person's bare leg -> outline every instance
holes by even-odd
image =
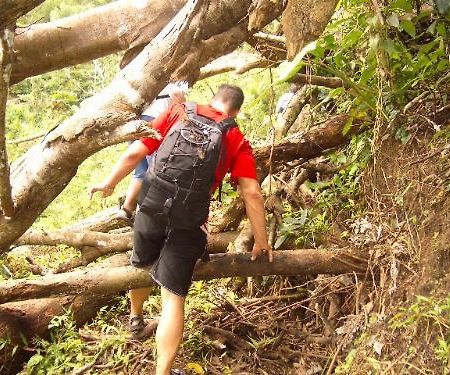
[[[140,288],[138,289],[134,289],[129,291],[129,296],[131,304],[131,308],[130,315],[132,317],[138,315],[142,315],[143,313],[143,305],[149,296],[151,291],[151,288]]]
[[[172,365],[174,361],[180,344],[182,340],[184,325],[184,309],[185,297],[182,297],[175,294],[162,287],[161,289],[162,305],[162,310],[161,315],[156,333],[157,359],[156,370],[156,375],[169,375]]]
[[[137,200],[142,184],[142,179],[132,178],[132,179],[128,188],[125,200],[123,206],[124,208],[130,212],[133,212],[136,208],[137,204]]]

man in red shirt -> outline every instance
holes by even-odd
[[[152,197],[158,195],[157,186],[150,186],[143,205],[136,215],[134,230],[134,246],[131,262],[134,266],[145,266],[153,263],[151,276],[161,286],[162,310],[156,334],[157,354],[156,375],[169,375],[182,338],[184,323],[184,304],[191,282],[195,263],[203,254],[206,244],[206,235],[200,228],[188,229],[172,228],[166,216],[162,214],[161,202],[152,201]],[[266,253],[272,262],[272,252],[267,239],[264,204],[259,184],[256,178],[256,169],[251,147],[237,126],[232,127],[224,134],[223,145],[224,153],[215,173],[215,180],[212,187],[212,191],[219,185],[226,173],[230,171],[232,182],[238,185],[240,193],[245,203],[247,214],[251,224],[255,241],[251,259],[255,260],[261,253]],[[115,187],[147,154],[153,154],[163,141],[147,138],[133,144],[119,160],[110,175],[101,185],[91,188],[90,193],[102,192],[104,197],[111,195]],[[196,109],[197,114],[218,122],[237,115],[244,100],[243,92],[239,87],[222,84],[209,105],[198,105]],[[131,311],[130,320],[130,329],[137,335],[144,327],[143,314],[143,305],[150,292],[150,287],[130,290]],[[186,117],[186,105],[177,103],[153,121],[152,125],[164,138],[172,126]]]

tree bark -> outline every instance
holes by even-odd
[[[3,0],[0,3],[0,30],[7,26],[15,25],[15,21],[23,15],[27,13],[34,8],[45,1],[43,0]]]
[[[304,105],[299,114],[292,125],[289,129],[288,131],[288,135],[290,135],[303,131],[305,131],[311,127],[313,123],[313,119],[311,109],[311,104],[307,103],[309,104]]]
[[[169,81],[172,72],[172,78],[186,77],[194,70],[197,77],[200,67],[216,58],[235,49],[253,30],[247,30],[249,1],[228,0],[211,4],[207,9],[194,17],[194,22],[189,23],[193,8],[198,2],[189,2],[171,23],[123,70],[114,79],[111,84],[96,95],[82,103],[80,110],[50,133],[38,144],[14,164],[12,176],[13,195],[17,209],[14,219],[10,221],[0,220],[0,251],[5,251],[34,221],[38,216],[63,189],[74,176],[78,165],[88,156],[106,146],[133,138],[129,135],[135,127],[130,128],[128,121],[135,118],[146,102],[151,101]],[[270,12],[266,17],[268,23],[280,13]],[[218,34],[204,40],[202,34],[209,35],[213,30],[217,30]]]
[[[274,259],[271,264],[264,257],[252,262],[249,254],[221,254],[212,255],[210,262],[198,262],[194,272],[194,280],[208,280],[217,278],[274,275],[297,275],[338,274],[353,272],[365,272],[367,265],[366,259],[345,249],[339,251],[302,249],[300,250],[274,251]],[[85,293],[96,295],[115,293],[135,288],[139,288],[153,285],[153,281],[148,272],[149,268],[137,268],[130,266],[91,268],[84,270],[55,275],[49,275],[38,279],[30,280],[23,279],[3,281],[0,285],[0,304],[19,300]],[[127,255],[123,253],[123,264],[127,264],[129,260]]]
[[[316,39],[321,35],[323,30],[328,23],[335,10],[338,0],[326,0],[322,1],[312,0],[288,0],[288,4],[283,14],[282,21],[283,31],[286,38],[286,45],[288,53],[288,59],[292,59],[306,44]]]
[[[10,75],[11,71],[11,57],[13,49],[13,33],[10,29],[6,28],[2,30],[0,29],[0,114],[0,215],[11,217],[14,212],[14,203],[12,199],[10,177],[10,170],[6,147],[6,128],[5,124],[6,108],[6,104],[8,99]]]
[[[151,0],[133,1],[121,0],[72,16],[45,23],[35,24],[22,29],[16,29],[15,62],[12,73],[11,84],[16,83],[26,78],[88,61],[144,43],[150,42],[177,13],[187,1],[179,0],[155,1]]]

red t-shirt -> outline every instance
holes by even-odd
[[[231,180],[235,185],[239,177],[257,179],[255,162],[250,144],[244,137],[238,127],[232,127],[225,135],[223,146],[225,151],[224,157],[217,167],[215,175],[215,180],[211,190],[216,189],[228,171],[231,172]],[[184,104],[174,104],[152,122],[152,127],[157,130],[164,138],[171,127],[177,122],[187,116]],[[197,105],[197,114],[203,116],[207,117],[217,122],[224,120],[228,116],[209,105]],[[153,154],[161,144],[162,140],[157,140],[150,138],[142,138],[141,140],[149,150],[148,154]]]

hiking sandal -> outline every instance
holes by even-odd
[[[133,338],[137,338],[138,339],[143,333],[145,327],[145,323],[143,315],[136,315],[131,317],[130,316],[129,325],[129,330]]]

